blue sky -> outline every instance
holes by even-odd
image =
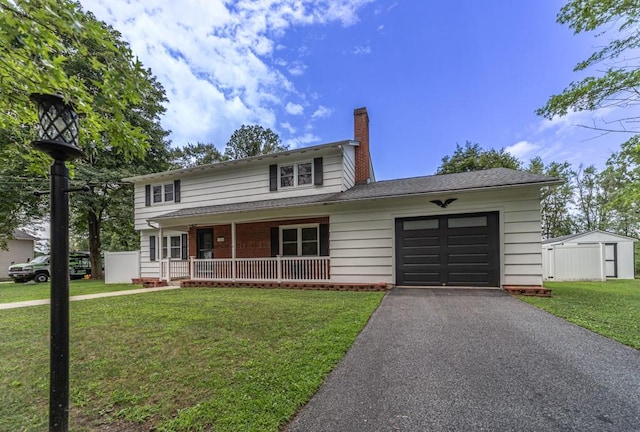
[[[536,116],[534,110],[581,75],[573,72],[573,66],[604,43],[590,35],[573,35],[571,30],[554,22],[563,0],[420,1],[398,0],[257,0],[235,1],[209,0],[82,0],[83,7],[119,30],[146,67],[150,67],[166,89],[169,101],[162,125],[172,131],[173,146],[209,141],[222,149],[233,131],[243,124],[259,124],[274,129],[291,148],[353,138],[353,108],[368,107],[372,154],[377,180],[433,174],[444,156],[452,154],[457,143],[476,142],[485,148],[505,148],[524,161],[539,155],[546,162],[568,160],[576,168],[581,164],[603,167],[607,157],[629,137],[618,133],[604,136],[576,125],[615,118],[616,112],[578,113],[550,121]]]

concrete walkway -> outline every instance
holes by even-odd
[[[499,291],[428,289],[395,289],[388,294],[352,347],[318,392],[287,428],[286,432],[375,431],[640,431],[640,352],[562,320]]]
[[[68,299],[71,301],[76,301],[93,299],[107,297],[119,296],[137,294],[159,291],[178,289],[181,287],[177,286],[169,286],[167,287],[146,288],[129,290],[108,292],[92,294],[73,296]],[[24,301],[20,302],[4,303],[0,304],[0,310],[34,306],[50,304],[50,299],[43,299],[41,300]]]

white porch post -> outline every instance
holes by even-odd
[[[163,254],[163,229],[160,227],[158,231],[158,243],[157,248],[159,260],[159,280],[163,280],[163,275],[162,271],[164,259]]]
[[[235,282],[236,280],[236,223],[232,221],[231,225],[232,257],[232,281]]]
[[[278,255],[276,256],[277,260],[277,282],[280,283],[281,283],[282,279],[282,260],[280,255]]]
[[[195,277],[195,256],[190,256],[189,259],[189,273],[190,279],[194,279]]]

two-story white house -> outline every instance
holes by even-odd
[[[366,107],[354,110],[354,139],[190,168],[150,174],[124,179],[135,184],[135,226],[141,237],[141,277],[161,279],[189,278],[191,284],[231,285],[268,284],[272,286],[301,283],[328,286],[355,284],[386,286],[540,287],[542,283],[540,208],[540,188],[560,183],[559,179],[502,168],[473,172],[376,181],[369,149],[369,120]]]

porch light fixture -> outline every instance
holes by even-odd
[[[36,149],[45,153],[54,159],[50,169],[50,210],[51,254],[50,263],[51,285],[50,384],[49,419],[49,431],[58,432],[68,432],[69,390],[69,215],[69,172],[65,162],[81,157],[83,153],[78,146],[78,138],[79,132],[78,117],[72,106],[64,102],[60,95],[34,94],[30,98],[37,104],[39,128],[38,139],[32,144]]]

